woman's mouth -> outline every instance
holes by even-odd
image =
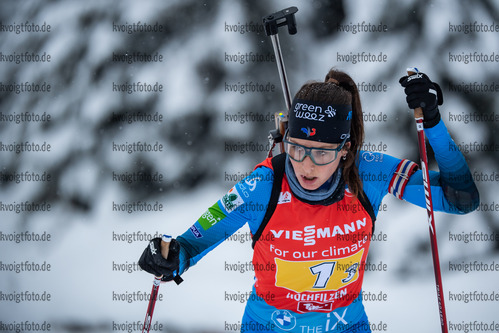
[[[302,174],[301,179],[304,185],[310,185],[314,184],[314,183],[317,179],[317,177],[303,176]]]

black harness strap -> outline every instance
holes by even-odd
[[[283,177],[284,177],[285,169],[286,154],[282,153],[272,158],[271,162],[274,173],[274,180],[269,201],[265,215],[257,231],[252,238],[252,248],[253,248],[263,232],[266,226],[270,220],[277,206],[281,190]],[[369,215],[372,221],[372,234],[374,231],[376,217],[374,213],[374,210],[366,195],[364,191],[361,192],[359,198],[358,198],[364,208]]]
[[[369,215],[372,221],[372,230],[371,234],[374,235],[376,217],[372,205],[363,189],[358,198],[364,208]]]
[[[269,203],[267,207],[266,213],[257,231],[252,238],[252,248],[254,248],[256,242],[260,237],[262,233],[272,216],[277,206],[278,201],[281,190],[282,182],[284,176],[286,155],[285,153],[282,153],[272,158],[272,166],[274,173],[274,180],[271,192]]]

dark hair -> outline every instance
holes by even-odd
[[[342,104],[352,104],[352,119],[350,133],[350,147],[347,152],[346,159],[342,161],[343,173],[344,178],[349,187],[350,192],[356,196],[358,196],[362,189],[362,184],[356,163],[356,160],[364,140],[364,133],[363,114],[358,90],[357,86],[351,77],[346,73],[333,69],[331,69],[326,76],[324,82],[309,82],[303,85],[294,98],[313,100],[320,103]]]

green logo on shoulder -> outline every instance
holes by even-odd
[[[208,209],[198,220],[198,221],[205,231],[206,230],[207,230],[213,226],[221,220],[227,216],[221,211],[221,210],[217,203],[214,204],[214,205],[209,208]]]
[[[235,186],[229,190],[229,191],[221,200],[223,206],[225,210],[229,213],[233,211],[242,204],[244,203],[244,202],[240,195]]]

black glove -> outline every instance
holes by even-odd
[[[179,262],[180,244],[175,239],[171,239],[169,247],[168,257],[166,260],[161,253],[161,238],[158,237],[151,240],[149,244],[143,252],[138,262],[139,266],[144,270],[158,277],[162,275],[162,281],[169,281],[174,280],[178,285],[182,280],[179,275]]]
[[[438,105],[443,105],[443,96],[442,91],[439,85],[431,81],[425,73],[417,73],[412,75],[403,77],[398,81],[405,89],[406,98],[409,108],[413,109],[421,107],[423,111],[424,119],[423,123],[425,128],[430,128],[435,126],[441,119]]]

